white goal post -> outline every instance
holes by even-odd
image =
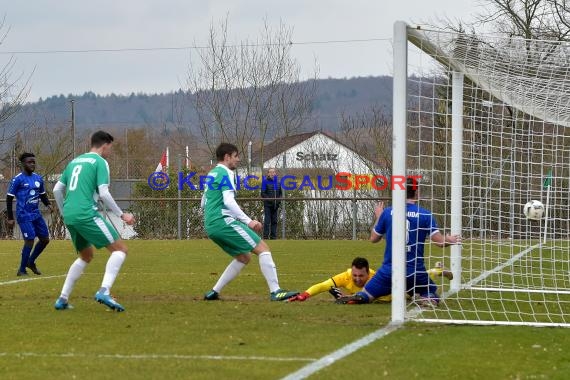
[[[450,323],[555,326],[570,327],[570,43],[457,33],[416,28],[399,21],[394,24],[393,175],[403,175],[411,171],[422,173],[419,205],[432,212],[442,233],[462,234],[464,244],[441,249],[426,242],[424,259],[428,269],[440,262],[453,273],[453,280],[435,278],[441,300],[439,306],[431,309],[419,308],[412,290],[406,298],[406,239],[405,190],[393,189],[393,237],[392,322],[399,323],[409,320]],[[522,207],[530,200],[539,200],[545,205],[545,216],[540,221],[525,219]]]

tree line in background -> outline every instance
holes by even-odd
[[[17,156],[24,150],[33,151],[38,157],[39,171],[48,176],[59,173],[73,155],[72,145],[76,147],[76,154],[86,150],[89,136],[94,130],[104,128],[116,137],[114,156],[109,160],[113,177],[118,178],[144,179],[156,166],[165,148],[170,147],[170,167],[175,168],[186,166],[187,160],[195,171],[207,171],[214,162],[214,148],[224,140],[238,145],[244,159],[250,142],[254,150],[259,152],[263,162],[263,146],[273,139],[315,129],[325,129],[361,152],[367,151],[375,161],[390,149],[381,145],[367,134],[378,134],[375,127],[387,128],[385,107],[376,100],[368,100],[365,105],[372,110],[348,113],[343,107],[319,120],[314,111],[320,105],[317,101],[317,68],[311,80],[300,80],[300,66],[290,55],[291,30],[281,24],[274,30],[266,23],[257,41],[242,41],[238,46],[228,43],[227,19],[217,27],[210,27],[208,48],[200,50],[199,61],[190,65],[187,80],[187,90],[172,94],[170,108],[164,112],[163,122],[128,128],[114,123],[89,128],[71,128],[70,119],[58,120],[52,113],[29,107],[21,112],[26,127],[16,126],[14,133],[8,140],[12,146],[0,153],[0,161],[5,165],[1,172],[6,178],[17,172]],[[143,101],[150,98],[142,95],[128,99],[110,96],[117,103]],[[87,102],[97,101],[98,97],[93,94],[85,94],[83,100]],[[68,99],[58,98],[57,107],[69,107]],[[336,94],[338,98],[354,98],[350,90],[348,95],[344,93]],[[80,102],[75,101],[77,115],[81,114]],[[194,115],[191,123],[188,119],[188,115]],[[191,154],[186,158],[186,146]]]
[[[91,93],[83,95],[81,103],[95,103],[103,101],[118,104],[111,118],[119,118],[121,105],[136,103],[134,111],[144,123],[137,126],[115,119],[99,125],[94,117],[83,119],[79,116],[77,125],[93,123],[88,129],[78,128],[75,136],[71,136],[68,119],[60,117],[68,111],[68,99],[62,96],[39,101],[36,108],[24,104],[33,76],[14,76],[14,61],[9,61],[0,72],[0,110],[1,174],[8,178],[18,168],[14,159],[23,149],[37,153],[41,172],[48,175],[59,173],[73,153],[70,148],[75,140],[77,152],[86,151],[89,133],[102,127],[114,134],[117,142],[114,157],[110,160],[113,176],[124,178],[145,178],[145,174],[154,168],[166,146],[171,147],[171,165],[177,165],[178,156],[184,156],[185,146],[189,146],[192,165],[199,170],[206,170],[212,164],[213,148],[222,140],[235,142],[244,153],[250,140],[256,150],[273,138],[314,129],[328,130],[350,147],[377,161],[391,162],[390,112],[391,108],[391,78],[376,79],[366,78],[353,79],[365,88],[372,83],[381,84],[382,89],[368,89],[375,99],[363,101],[367,97],[348,89],[334,91],[340,80],[317,80],[319,67],[315,65],[313,78],[301,80],[299,65],[292,57],[290,49],[291,29],[282,24],[273,29],[266,22],[255,41],[244,41],[236,45],[228,43],[228,20],[224,20],[217,26],[210,26],[208,47],[202,50],[197,62],[190,62],[186,89],[162,96],[157,118],[148,108],[148,101],[156,95],[140,95],[99,97]],[[485,6],[472,24],[456,21],[441,21],[439,27],[469,33],[483,30],[510,36],[561,41],[568,41],[570,28],[568,1],[564,0],[483,0]],[[327,104],[334,105],[335,113],[322,112]],[[446,93],[440,93],[442,105],[450,103]],[[448,125],[445,121],[437,131],[443,134]],[[82,115],[80,101],[77,114]]]

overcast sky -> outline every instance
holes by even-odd
[[[398,20],[419,24],[445,17],[469,20],[479,9],[476,0],[212,0],[106,0],[88,1],[66,0],[36,0],[32,1],[0,0],[0,11],[5,17],[3,32],[9,32],[0,46],[0,64],[4,65],[10,58],[15,59],[14,74],[29,76],[32,71],[30,101],[55,95],[82,94],[88,90],[102,95],[115,94],[170,92],[184,87],[191,55],[195,54],[192,49],[178,49],[166,50],[159,48],[177,48],[206,45],[210,23],[217,24],[227,16],[232,40],[255,39],[266,18],[270,25],[277,25],[281,21],[293,30],[293,53],[306,76],[312,71],[316,60],[321,77],[345,78],[361,76],[391,75],[391,42],[393,23]],[[122,51],[73,53],[68,51],[122,49]],[[365,42],[330,42],[348,40],[376,40]],[[133,51],[128,49],[150,49],[160,49]]]

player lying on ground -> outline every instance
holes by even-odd
[[[461,237],[457,235],[441,235],[434,217],[430,211],[417,205],[418,195],[418,186],[414,178],[408,178],[406,189],[407,246],[406,251],[406,292],[410,297],[419,296],[419,305],[437,305],[439,301],[439,296],[437,292],[437,286],[430,278],[424,264],[424,247],[425,241],[429,235],[432,242],[442,247],[461,243]],[[342,297],[336,302],[353,304],[366,303],[370,302],[377,298],[391,294],[392,258],[392,207],[385,208],[381,201],[375,209],[376,222],[371,232],[370,239],[371,243],[377,243],[385,236],[386,242],[383,264],[362,290],[351,296]]]
[[[364,286],[376,271],[369,269],[368,259],[357,257],[353,260],[351,267],[344,272],[338,274],[322,282],[313,285],[304,292],[290,299],[289,302],[300,301],[304,301],[313,296],[328,291],[336,300],[348,294],[353,294],[361,291]],[[444,277],[450,280],[454,277],[451,272],[443,268],[442,264],[438,262],[435,267],[427,271],[433,280],[438,277]],[[387,295],[378,298],[376,301],[383,302],[391,302],[391,295]],[[344,294],[342,289],[345,290]]]

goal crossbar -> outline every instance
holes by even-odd
[[[418,28],[408,27],[408,40],[417,47],[434,58],[444,66],[451,68],[462,73],[479,87],[496,98],[527,114],[532,115],[546,121],[570,127],[570,81],[562,80],[561,75],[568,74],[568,67],[553,64],[549,61],[542,62],[531,70],[515,70],[510,64],[511,56],[503,56],[500,51],[501,47],[496,47],[472,35],[456,34],[425,30]],[[559,50],[556,54],[565,56],[562,62],[568,65],[570,54],[568,46],[550,41],[536,41],[532,43],[544,45],[541,50]],[[555,92],[556,96],[528,100],[521,96],[521,88],[527,88],[531,86],[537,91],[548,89],[550,93]],[[438,46],[425,36],[427,31],[453,40],[449,43],[450,47],[447,51]],[[528,40],[518,39],[508,39],[506,44],[515,44],[524,48]],[[468,65],[471,61],[467,57],[474,54],[484,55],[477,60],[477,66]],[[556,53],[550,51],[551,56]],[[504,41],[503,38],[496,41]]]

